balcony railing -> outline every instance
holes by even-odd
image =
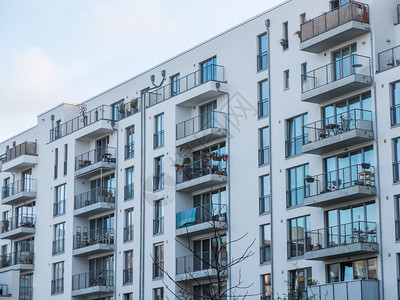
[[[306,177],[305,181],[309,183],[311,187],[310,192],[306,197],[309,197],[325,193],[348,188],[355,186],[375,186],[375,168],[366,162],[365,164],[359,164],[324,173],[314,176],[310,176]]]
[[[266,195],[259,197],[259,213],[261,214],[265,213],[269,213],[270,211],[270,195]]]
[[[304,125],[304,130],[309,138],[308,141],[310,143],[344,133],[360,128],[360,121],[363,120],[372,122],[372,112],[370,111],[359,109],[353,109],[346,112],[341,113],[315,122]],[[371,128],[372,131],[372,125]]]
[[[214,158],[209,158],[211,159],[206,159],[194,162],[187,165],[181,167],[176,170],[176,182],[177,184],[181,183],[205,176],[211,174],[226,175],[226,160],[217,160]]]
[[[303,204],[305,198],[310,196],[310,185],[309,183],[305,183],[303,184],[305,185],[292,188],[289,188],[286,193],[287,201],[287,207],[290,207],[299,205]]]
[[[214,269],[218,266],[222,266],[222,267],[226,266],[227,260],[227,253],[223,252],[219,253],[218,262],[215,256],[217,255],[215,252],[207,251],[201,253],[188,255],[186,256],[176,258],[176,275],[185,274],[194,272],[199,271]]]
[[[259,166],[269,164],[269,146],[266,146],[261,149],[258,150],[259,158]]]
[[[63,253],[65,250],[65,238],[60,238],[60,239],[53,241],[53,245],[52,252],[53,255],[59,253]]]
[[[124,190],[124,200],[133,199],[134,197],[134,184],[132,183],[130,184],[125,185]]]
[[[1,232],[2,233],[13,230],[23,227],[28,228],[34,228],[35,226],[35,215],[31,214],[20,214],[22,215],[17,215],[2,221]]]
[[[133,240],[134,234],[134,225],[129,225],[125,227],[124,228],[124,242],[131,241]]]
[[[132,283],[133,281],[133,268],[128,268],[123,270],[123,284]]]
[[[379,53],[378,56],[378,63],[379,71],[381,72],[395,67],[400,66],[400,45],[398,46],[397,46]]]
[[[351,223],[343,224],[306,232],[306,251],[313,251],[328,248],[357,243],[377,243],[377,227],[375,222],[361,221],[357,221]]]
[[[202,223],[209,222],[217,221],[226,222],[226,218],[227,208],[225,204],[218,204],[214,203],[207,206],[200,206],[196,207],[183,211],[176,213],[176,227],[177,229],[191,226]]]
[[[37,190],[37,183],[36,179],[28,178],[24,179],[20,179],[2,187],[2,199],[24,192],[36,192]]]
[[[72,276],[72,290],[78,290],[93,287],[100,286],[109,287],[113,287],[114,277],[114,271],[110,270],[103,270],[101,271],[94,271],[78,274]]]
[[[160,174],[155,174],[153,177],[153,191],[157,191],[165,189],[164,188],[164,173],[158,173]]]
[[[159,148],[164,146],[164,130],[162,130],[155,133],[154,132],[153,139],[153,147],[154,149]]]
[[[396,104],[396,105],[390,107],[391,119],[391,125],[393,126],[399,124],[400,124],[400,104]]]
[[[262,70],[267,69],[268,65],[268,59],[267,61],[268,53],[269,52],[265,51],[257,55],[257,71],[261,71]]]
[[[288,139],[285,141],[286,149],[286,157],[289,157],[303,153],[302,152],[302,146],[308,143],[309,141],[309,136],[308,134],[304,134],[293,138]]]
[[[112,120],[112,107],[107,105],[102,105],[87,112],[83,115],[74,118],[50,130],[50,142],[51,142],[63,137],[83,128],[97,122],[101,120]]]
[[[66,200],[60,200],[62,201],[58,201],[53,204],[53,216],[57,216],[60,215],[65,214],[65,210]]]
[[[310,71],[306,73],[304,80],[302,83],[302,93],[304,93],[321,87],[331,83],[345,78],[352,75],[359,74],[365,76],[370,76],[370,59],[369,57],[353,54],[344,57],[331,63]]]
[[[6,149],[5,157],[2,163],[6,163],[12,160],[21,156],[26,155],[36,156],[37,154],[37,146],[36,142],[29,142],[27,141],[7,150]]]
[[[60,279],[55,279],[51,281],[51,292],[52,294],[61,293],[64,291],[64,278],[58,278]]]
[[[125,146],[125,159],[132,158],[134,157],[134,142],[130,143],[126,145]]]
[[[127,102],[129,103],[124,103],[116,105],[113,106],[113,120],[115,121],[119,121],[133,115],[139,111],[138,108],[139,107],[132,107],[131,102]]]
[[[101,162],[108,162],[115,163],[116,161],[116,149],[113,147],[98,147],[96,148],[80,155],[75,158],[75,171],[77,171],[81,169],[89,166],[96,163]]]
[[[92,205],[98,203],[115,203],[115,189],[113,188],[103,188],[99,187],[89,191],[75,196],[74,209],[78,209]]]
[[[303,42],[324,33],[328,31],[344,24],[351,21],[358,21],[364,23],[369,23],[369,10],[368,5],[362,3],[356,2],[351,2],[343,5],[333,10],[323,14],[301,25],[301,42]]]
[[[160,234],[164,232],[164,217],[162,216],[163,217],[154,218],[153,221],[153,235]]]
[[[80,232],[76,233],[73,237],[73,250],[98,244],[114,244],[114,229],[110,228],[98,228],[100,229],[96,229],[90,230],[86,232]]]
[[[0,268],[3,268],[19,264],[33,264],[34,262],[34,254],[33,250],[31,251],[19,251],[6,254],[0,256]]]
[[[177,124],[176,127],[176,141],[183,138],[197,133],[211,128],[220,128],[227,129],[227,123],[226,114],[221,112],[214,111],[210,111]]]
[[[262,99],[258,100],[258,118],[262,118],[263,117],[268,116],[268,98],[264,99]]]
[[[179,82],[175,82],[161,87],[153,91],[149,92],[149,106],[152,106],[169,99],[175,96],[190,90],[205,83],[210,81],[221,82],[225,82],[225,71],[223,66],[212,64],[213,65],[208,65],[201,69],[183,77],[179,79]],[[178,86],[178,89],[175,87]]]

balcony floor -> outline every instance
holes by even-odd
[[[208,175],[207,175],[196,178],[180,183],[176,184],[176,191],[185,192],[192,192],[197,190],[206,188],[210,187],[214,185],[226,183],[227,181],[227,175],[210,174]]]
[[[96,295],[100,296],[100,295],[104,297],[108,295],[106,294],[110,294],[113,293],[113,288],[108,286],[94,286],[92,287],[84,288],[76,290],[72,290],[71,295],[73,297],[92,296]]]
[[[88,256],[96,254],[110,252],[110,251],[114,251],[114,244],[97,243],[92,245],[79,248],[73,250],[73,255],[76,256],[82,256],[80,257]]]
[[[110,211],[114,211],[115,209],[115,203],[105,202],[99,202],[77,209],[74,210],[74,216],[80,216],[85,217],[105,212]]]
[[[355,243],[333,247],[326,248],[318,250],[308,251],[305,254],[305,259],[308,260],[323,260],[321,261],[337,258],[348,257],[354,255],[371,254],[379,252],[379,245],[375,243],[362,243],[358,242],[360,243]]]
[[[14,239],[22,237],[36,233],[35,232],[35,227],[20,227],[18,228],[4,232],[0,234],[0,239]]]
[[[37,196],[37,192],[30,192],[22,191],[24,192],[20,192],[2,199],[1,202],[2,205],[17,205],[29,200],[35,199]]]
[[[197,235],[198,235],[211,232],[213,232],[215,227],[220,230],[226,230],[227,228],[227,223],[225,222],[219,221],[215,221],[213,225],[213,221],[209,221],[211,222],[205,222],[203,223],[190,226],[176,229],[176,236],[184,236],[188,234],[192,236],[196,234]]]

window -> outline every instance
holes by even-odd
[[[163,233],[164,229],[164,223],[163,204],[163,200],[156,200],[158,201],[154,201],[154,210],[153,229],[153,233],[154,235]]]
[[[268,103],[269,91],[269,87],[268,80],[265,80],[258,83],[259,88],[259,92],[258,109],[258,116],[259,118],[263,117],[268,116]]]
[[[180,92],[180,75],[178,74],[175,75],[170,77],[171,91],[171,97],[178,95]]]
[[[306,233],[311,230],[310,221],[310,216],[303,216],[305,217],[300,217],[292,219],[288,221],[289,233],[289,249],[288,257],[290,258],[292,257],[303,256],[306,250]]]
[[[154,140],[153,147],[154,149],[159,148],[164,146],[164,114],[160,114],[160,115],[155,116],[154,131]]]
[[[111,254],[110,256],[105,256],[92,259],[89,260],[89,271],[88,275],[91,276],[95,276],[95,277],[92,283],[89,283],[90,286],[103,286],[112,287],[114,284],[114,258]]]
[[[301,63],[301,83],[305,83],[308,79],[307,78],[307,63],[303,63],[302,65]]]
[[[189,268],[185,265],[185,261],[189,257],[182,257],[177,259],[177,273],[181,274],[184,273],[193,272],[202,270],[215,269],[218,264],[221,267],[226,265],[227,260],[226,241],[226,236],[224,235],[219,238],[211,238],[200,240],[194,240],[192,248],[194,252],[191,254],[190,258],[193,257],[193,268]]]
[[[269,175],[259,176],[259,213],[261,214],[270,212],[270,179]]]
[[[268,42],[268,38],[267,33],[265,33],[263,34],[258,36],[258,47],[257,66],[257,71],[259,71],[263,70],[267,68],[267,60]]]
[[[399,82],[393,83],[391,85],[391,126],[395,125],[400,124],[400,80]]]
[[[399,241],[400,239],[400,195],[396,195],[398,196],[395,196],[395,227],[396,241]],[[400,272],[400,269],[399,270]]]
[[[287,203],[288,207],[296,206],[298,205],[302,205],[305,197],[309,197],[310,191],[310,184],[305,181],[305,177],[309,174],[309,165],[307,164],[292,168],[288,170],[288,182],[287,199]]]
[[[133,281],[133,250],[129,250],[124,252],[124,261],[123,280],[123,284],[132,283]]]
[[[164,298],[163,288],[161,287],[159,288],[157,288],[153,289],[153,300],[163,300]]]
[[[268,127],[264,127],[264,128],[259,129],[259,165],[265,165],[269,163],[269,129]]]
[[[282,31],[283,37],[282,35],[281,43],[283,50],[287,50],[289,48],[288,31],[288,22],[286,22],[282,24]]]
[[[52,289],[51,293],[53,294],[58,293],[62,293],[64,290],[64,262],[53,263],[53,272]]]
[[[340,50],[334,52],[332,57],[334,64],[333,72],[334,80],[338,80],[346,77],[355,73],[356,73],[356,69],[353,66],[357,64],[357,49],[356,44],[353,44]]]
[[[32,300],[33,298],[33,273],[29,273],[31,274],[20,275],[19,286],[19,299],[24,300]]]
[[[133,208],[130,208],[125,210],[125,219],[124,238],[124,242],[131,241],[133,240],[133,212],[134,212]]]
[[[162,278],[164,275],[164,246],[163,242],[158,244],[154,244],[153,247],[153,260],[154,258],[153,267],[153,279],[158,278]]]
[[[308,136],[306,130],[304,126],[308,123],[308,114],[304,114],[290,119],[286,120],[287,128],[286,151],[286,157],[289,157],[303,153],[302,152],[302,146],[308,143]]]
[[[289,70],[285,70],[283,74],[284,80],[284,90],[286,90],[290,88],[290,81],[289,74]]]
[[[126,129],[126,136],[125,155],[125,159],[132,158],[134,157],[134,144],[135,136],[134,127],[133,125],[127,128]]]
[[[207,82],[211,80],[216,80],[217,76],[217,61],[216,57],[214,57],[212,58],[207,60],[202,63],[200,63],[201,77],[201,83],[203,83]]]
[[[54,151],[54,179],[57,179],[58,175],[58,149],[57,147]]]
[[[64,176],[67,175],[68,158],[68,144],[65,144],[64,147],[64,163],[63,168],[64,166],[63,174]]]
[[[55,187],[55,198],[53,210],[53,216],[57,216],[60,215],[65,214],[66,200],[66,184],[65,184]]]
[[[289,271],[289,295],[295,299],[303,300],[307,299],[307,286],[311,285],[312,283],[312,271],[311,267],[307,267],[309,268],[304,268],[300,269],[292,270]]]
[[[261,225],[260,228],[261,239],[260,256],[260,263],[270,262],[271,258],[271,228],[270,224],[265,224],[267,225]]]
[[[333,10],[339,8],[339,7],[344,5],[352,1],[355,1],[353,0],[332,0],[331,3],[331,10]]]
[[[126,182],[124,193],[124,199],[126,200],[135,198],[134,197],[134,167],[130,167],[125,170],[125,174]]]
[[[200,126],[200,130],[205,130],[211,128],[216,128],[217,126],[217,101],[213,101],[199,107],[199,111],[200,115],[199,116]]]
[[[194,296],[193,300],[217,299],[225,300],[227,300],[227,295],[224,295],[220,298],[216,296],[217,289],[211,284],[203,284],[201,285],[197,285],[193,286],[193,290]],[[227,291],[227,289],[226,282],[221,282],[222,285],[221,288],[222,291]]]
[[[261,275],[261,299],[259,300],[271,300],[272,295],[271,278],[271,274],[264,274],[266,275]]]
[[[164,156],[161,156],[154,159],[154,168],[153,187],[153,191],[157,191],[165,189],[164,188]]]
[[[133,293],[124,293],[123,296],[123,300],[133,300]]]
[[[352,261],[348,261],[340,263],[336,263],[327,265],[328,282],[331,283],[356,280],[371,279],[378,280],[377,271],[377,258],[371,258],[367,259]]]
[[[65,249],[65,223],[62,223],[54,225],[53,245],[53,254],[63,253]]]
[[[12,189],[11,180],[10,182],[10,177],[8,177],[3,180],[3,189],[2,187],[3,192],[2,197],[3,199],[8,197],[13,193]]]
[[[61,120],[57,120],[56,123],[54,132],[55,134],[54,139],[57,139],[62,137],[62,133],[61,128],[62,130],[61,124]]]

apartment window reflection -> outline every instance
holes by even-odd
[[[302,205],[305,197],[309,197],[310,193],[310,184],[305,181],[306,176],[309,175],[309,165],[307,164],[292,168],[287,171],[288,179],[287,199],[287,203],[288,207],[296,206],[298,205]]]
[[[393,126],[399,124],[400,124],[400,80],[399,82],[393,83],[391,85],[391,109],[390,107],[391,113],[391,125]]]
[[[308,143],[308,136],[306,130],[304,126],[308,123],[308,114],[304,114],[287,120],[287,129],[286,152],[286,157],[289,157],[303,153],[302,152],[302,146]]]
[[[180,92],[180,76],[181,75],[177,74],[171,77],[170,76],[171,92],[171,97],[178,95]]]
[[[157,191],[165,189],[164,188],[164,156],[161,156],[154,159],[154,167],[153,186],[153,191]]]
[[[211,80],[216,80],[217,76],[217,58],[215,57],[213,57],[201,63],[200,62],[201,76],[201,83],[203,83],[207,82]]]
[[[260,230],[261,238],[260,257],[260,262],[262,263],[269,262],[271,259],[271,228],[270,224],[264,224],[266,225],[261,225]]]
[[[288,251],[289,249],[288,257],[290,258],[292,257],[303,256],[306,250],[305,248],[307,243],[306,242],[306,232],[309,232],[311,230],[310,221],[310,216],[304,216],[289,220],[289,240],[288,245],[289,243]]]
[[[160,114],[154,117],[154,136],[153,145],[154,149],[159,148],[164,146],[164,114]]]
[[[268,42],[268,38],[267,33],[265,33],[258,36],[258,46],[257,65],[257,70],[259,71],[263,70],[267,68],[267,60]]]

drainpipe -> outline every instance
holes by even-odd
[[[118,127],[116,131],[117,133],[117,146],[115,155],[116,157],[116,166],[117,170],[115,175],[115,179],[116,181],[115,186],[117,187],[114,192],[115,192],[115,199],[118,199],[118,176],[119,171],[118,169],[118,165],[119,159],[118,161],[119,155],[118,156],[119,144],[119,132]],[[115,226],[114,231],[114,240],[115,244],[114,247],[115,247],[114,254],[114,263],[115,269],[113,270],[118,270],[117,258],[118,256],[118,242],[117,244],[118,238],[118,227],[119,226]],[[118,201],[119,200],[115,201],[115,224],[117,225],[118,223],[118,214],[119,216],[118,209]],[[116,289],[117,283],[117,273],[119,272],[114,272],[114,298],[117,299]]]

